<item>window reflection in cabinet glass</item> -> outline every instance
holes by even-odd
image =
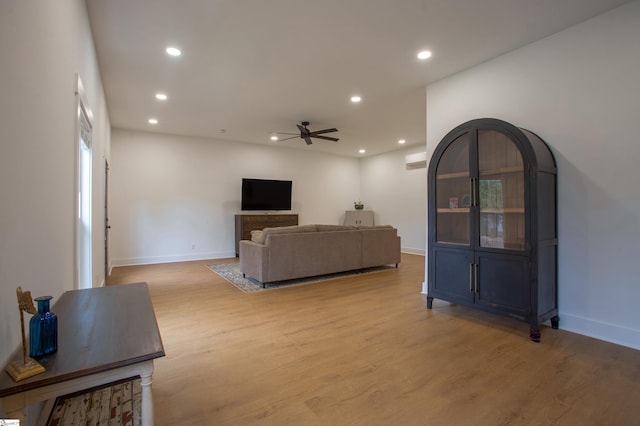
[[[469,134],[467,133],[457,138],[447,149],[441,157],[437,167],[436,176],[436,240],[440,242],[469,245],[470,237],[469,216],[470,212],[469,205],[470,181],[469,164]]]
[[[478,130],[479,186],[480,230],[480,247],[501,248],[519,250],[525,249],[525,226],[524,174],[524,170],[522,157],[517,147],[505,134],[491,130]]]

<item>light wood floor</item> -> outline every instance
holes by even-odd
[[[148,282],[167,356],[156,361],[153,386],[156,424],[161,425],[548,425],[640,425],[640,352],[564,331],[543,327],[541,344],[528,341],[528,324],[435,300],[433,310],[425,310],[425,296],[420,294],[424,273],[424,257],[404,254],[398,270],[246,295],[204,266],[208,263],[225,263],[233,259],[115,268],[108,284],[144,281]]]

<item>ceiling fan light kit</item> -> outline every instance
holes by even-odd
[[[340,140],[334,137],[322,136],[326,133],[338,132],[338,129],[334,128],[323,129],[323,130],[312,131],[308,129],[309,121],[302,121],[301,124],[296,125],[299,131],[299,134],[289,133],[279,133],[284,134],[297,135],[284,139],[280,139],[280,141],[284,141],[292,139],[298,137],[305,140],[307,145],[312,145],[312,138],[331,141],[336,142]]]

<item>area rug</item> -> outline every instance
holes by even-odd
[[[262,283],[250,277],[243,277],[239,267],[239,262],[232,263],[214,264],[207,265],[207,268],[221,276],[226,280],[245,293],[251,293],[313,283],[340,278],[358,275],[374,273],[389,270],[396,269],[395,266],[387,265],[359,270],[330,274],[319,276],[268,283],[264,289]]]

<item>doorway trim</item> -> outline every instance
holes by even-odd
[[[104,256],[105,266],[104,264],[105,272],[104,279],[106,283],[106,281],[110,275],[111,271],[110,263],[109,250],[109,233],[111,226],[109,223],[109,211],[108,207],[109,195],[109,162],[106,158],[104,166],[105,166],[104,197],[104,218],[105,224],[104,237]]]
[[[88,288],[93,287],[93,260],[92,247],[93,243],[92,230],[92,181],[93,167],[92,142],[93,114],[87,100],[86,93],[81,77],[77,74],[75,95],[76,99],[76,129],[74,142],[75,164],[74,229],[74,289]]]

